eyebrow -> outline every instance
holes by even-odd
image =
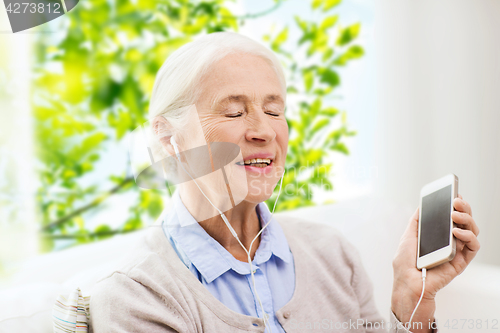
[[[245,95],[230,95],[219,100],[215,100],[212,104],[212,109],[216,106],[221,105],[225,103],[232,102],[244,102],[249,100],[249,98]],[[280,102],[284,104],[284,100],[283,99],[280,95],[274,94],[269,94],[271,95],[267,95],[264,99],[265,102]]]

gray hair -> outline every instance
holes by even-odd
[[[275,71],[284,91],[286,91],[286,81],[280,61],[272,51],[254,40],[238,33],[230,32],[219,32],[205,35],[179,48],[168,57],[158,72],[155,81],[149,108],[149,119],[153,119],[155,116],[162,115],[167,119],[174,128],[179,129],[183,126],[183,110],[190,105],[195,104],[200,95],[199,82],[215,63],[230,54],[241,53],[256,55],[267,61]]]

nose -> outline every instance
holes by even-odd
[[[248,127],[245,136],[247,141],[254,142],[252,143],[266,144],[273,141],[276,137],[276,133],[272,126],[270,116],[266,114],[262,108],[258,107],[254,107],[249,113],[247,117]]]

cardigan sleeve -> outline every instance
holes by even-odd
[[[373,294],[373,285],[367,273],[362,264],[361,258],[357,250],[352,244],[342,237],[344,251],[351,258],[353,272],[352,285],[358,299],[360,310],[360,314],[366,333],[384,333],[388,332],[393,333],[411,333],[397,318],[391,310],[390,321],[385,321],[377,310]],[[437,333],[437,328],[432,332]]]
[[[90,333],[103,333],[150,332],[154,333],[187,332],[188,329],[178,309],[174,306],[168,306],[162,297],[150,289],[123,274],[115,272],[114,274],[98,283],[93,290],[90,300]]]

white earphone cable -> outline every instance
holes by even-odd
[[[254,289],[255,294],[261,308],[263,318],[265,327],[269,329],[270,333],[272,332],[269,322],[269,316],[265,311],[262,303],[257,291],[254,274],[252,262],[250,254],[254,241],[257,239],[264,229],[268,226],[272,219],[276,206],[278,200],[281,193],[283,180],[285,172],[285,169],[281,178],[280,185],[277,197],[272,210],[271,215],[268,222],[261,229],[252,241],[249,250],[247,250],[240,240],[237,234],[231,225],[222,211],[211,202],[211,201],[205,194],[194,178],[191,175],[184,167],[182,162],[180,158],[180,153],[177,146],[173,135],[170,140],[179,161],[179,163],[184,171],[185,171],[194,182],[200,191],[207,200],[218,212],[224,222],[229,229],[231,233],[236,239],[240,245],[244,250],[246,252],[251,274],[251,278]]]
[[[410,318],[408,325],[408,330],[412,329],[411,328],[411,323],[414,316],[423,298],[425,289],[426,272],[426,268],[423,268],[422,271],[422,283],[423,283],[421,295],[419,300]]]

